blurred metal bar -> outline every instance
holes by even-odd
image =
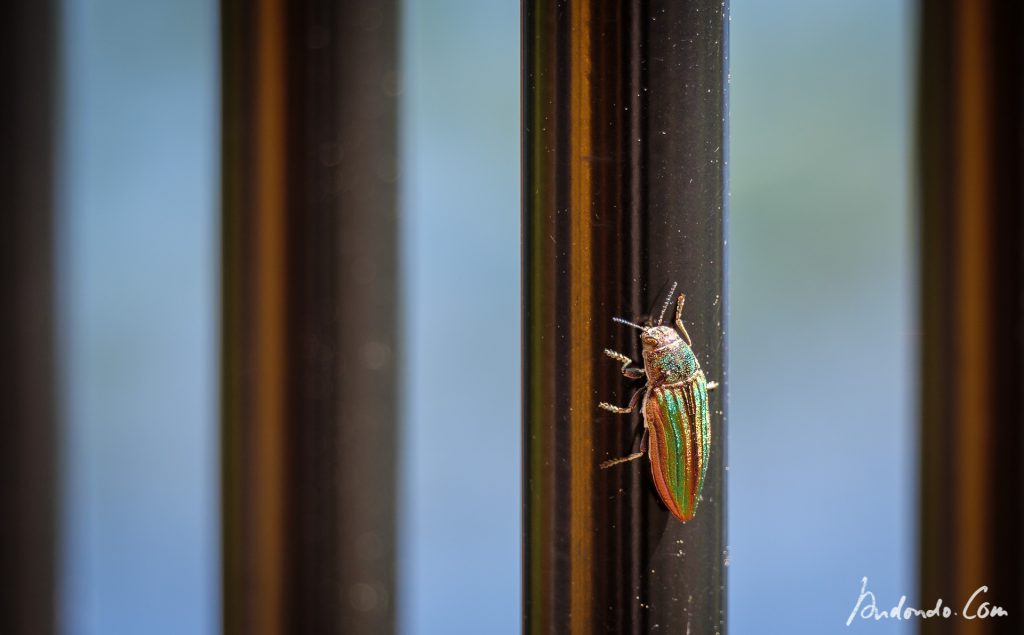
[[[223,162],[223,494],[224,628],[227,633],[389,632],[394,629],[395,444],[397,405],[395,350],[396,324],[396,173],[397,16],[395,3],[262,0],[222,2]]]
[[[685,319],[707,377],[725,383],[725,252],[727,7],[720,1],[610,3],[572,0],[558,3],[527,1],[523,3],[524,519],[524,630],[529,633],[722,633],[725,629],[725,547],[724,543],[725,389],[712,396],[714,435],[710,468],[697,517],[684,525],[671,517],[655,495],[646,459],[601,472],[599,462],[628,453],[639,419],[612,415],[596,408],[599,400],[626,403],[633,389],[601,350],[612,347],[639,357],[637,333],[611,323],[612,316],[636,317],[648,312],[674,280],[687,295]]]
[[[4,436],[0,448],[0,564],[5,582],[0,597],[0,632],[12,634],[43,634],[55,632],[55,590],[57,499],[56,492],[56,459],[54,249],[54,157],[57,9],[52,1],[15,3],[5,7],[0,22],[0,154],[0,420]]]
[[[958,613],[979,586],[989,587],[972,606],[988,602],[1007,608],[1009,616],[986,620],[928,620],[921,625],[924,633],[1024,632],[1024,554],[1020,540],[1024,532],[1024,409],[1024,225],[1024,192],[1021,187],[1024,129],[1024,46],[1021,39],[1024,15],[1020,4],[983,0],[947,0],[921,3],[919,159],[921,169],[922,383],[921,550],[920,554],[921,604],[929,607],[939,598]]]

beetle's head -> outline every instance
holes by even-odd
[[[680,336],[672,327],[666,326],[653,326],[644,328],[641,335],[641,342],[645,351],[655,350],[672,344],[680,340]]]

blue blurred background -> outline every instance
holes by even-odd
[[[402,496],[400,511],[400,629],[407,634],[520,632],[520,426],[519,5],[515,2],[444,2],[406,2],[402,38],[405,87],[401,108],[402,204],[403,220],[401,254],[404,289],[407,400],[405,406]]]
[[[219,134],[217,4],[195,0],[139,3],[128,0],[68,0],[63,7],[62,47],[63,83],[59,273],[65,442],[63,475],[64,501],[62,631],[75,634],[210,633],[219,630],[219,478],[217,437],[219,240],[218,227]]]
[[[911,3],[879,1],[733,0],[731,28],[730,404],[729,473],[729,622],[733,633],[823,633],[843,629],[864,575],[883,604],[914,593],[915,458],[912,363],[915,334],[909,143],[913,40]],[[65,0],[63,24],[61,282],[65,514],[62,625],[66,633],[211,633],[219,631],[217,388],[218,275],[218,53],[216,4],[195,1],[132,3],[125,0]],[[517,2],[407,2],[402,26],[403,94],[401,121],[402,252],[406,401],[401,445],[400,622],[402,633],[517,633],[520,613],[519,264],[519,8]],[[906,623],[857,624],[850,632],[903,632]],[[448,343],[467,340],[491,344],[487,356]],[[473,368],[456,380],[440,370]]]
[[[882,0],[834,2],[732,0],[731,45],[730,379],[729,494],[729,622],[734,633],[794,633],[824,633],[842,631],[866,575],[881,607],[892,607],[903,593],[916,600],[916,452],[913,367],[916,339],[911,152],[915,4]],[[848,631],[879,633],[911,632],[916,622],[857,622]]]

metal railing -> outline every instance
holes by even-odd
[[[0,453],[0,507],[4,516],[0,526],[0,559],[5,585],[0,597],[0,632],[16,635],[54,633],[56,621],[58,481],[57,476],[58,450],[55,289],[55,142],[59,14],[55,3],[44,0],[6,5],[0,23],[0,185],[0,429],[4,430]]]
[[[1024,594],[1021,537],[1024,533],[1024,470],[1020,458],[1024,429],[1024,297],[1024,276],[1021,185],[1024,89],[1020,71],[1024,53],[1019,31],[1024,13],[1018,3],[959,0],[921,3],[918,142],[920,178],[921,354],[921,446],[920,587],[921,605],[930,606],[939,598],[958,611],[980,586],[989,589],[973,603],[975,612],[983,601],[1005,607],[1010,614],[991,620],[925,620],[920,630],[927,633],[1022,632],[1024,625],[1019,603]]]
[[[260,0],[227,0],[222,4],[223,98],[223,502],[224,628],[227,633],[386,632],[394,630],[397,377],[396,366],[396,115],[397,11],[394,3]]]
[[[607,2],[523,3],[523,257],[524,631],[531,633],[653,632],[722,633],[725,627],[724,585],[727,556],[724,542],[726,335],[725,257],[727,8],[722,2]],[[639,359],[637,332],[612,323],[613,316],[642,320],[675,280],[687,296],[684,318],[705,374],[724,385],[711,399],[713,440],[707,479],[696,518],[684,524],[671,517],[653,490],[647,459],[599,471],[601,461],[629,453],[639,421],[597,409],[598,401],[627,402],[633,389],[602,351],[609,347]]]

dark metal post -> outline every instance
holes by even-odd
[[[5,7],[0,24],[0,274],[0,427],[4,434],[0,447],[0,566],[4,580],[0,601],[0,632],[15,634],[47,634],[55,630],[55,589],[57,501],[56,488],[55,326],[54,277],[54,144],[57,11],[53,1],[11,3]]]
[[[1024,198],[1020,177],[1024,166],[1024,47],[1021,36],[1024,14],[1019,3],[965,0],[921,2],[919,158],[921,172],[922,378],[921,431],[922,438],[920,552],[921,605],[930,606],[940,597],[957,611],[981,585],[989,590],[973,603],[975,611],[983,601],[1006,607],[1010,615],[989,620],[926,620],[921,627],[927,633],[1023,632],[1024,612],[1024,463],[1020,460],[1024,436]]]
[[[719,1],[609,3],[573,0],[555,3],[527,1],[523,4],[524,518],[524,630],[530,633],[722,633],[725,626],[724,470],[725,466],[725,251],[727,7]],[[601,351],[610,347],[639,358],[637,333],[611,323],[612,316],[636,318],[660,303],[672,280],[688,295],[684,317],[706,375],[724,385],[713,397],[711,465],[697,516],[685,525],[671,517],[655,495],[646,459],[602,472],[599,462],[628,453],[639,420],[598,411],[597,401],[627,402],[634,388]]]
[[[390,632],[394,627],[394,561],[396,389],[396,169],[397,19],[395,3],[261,0],[225,0],[222,6],[223,88],[223,469],[224,626],[227,633]]]

